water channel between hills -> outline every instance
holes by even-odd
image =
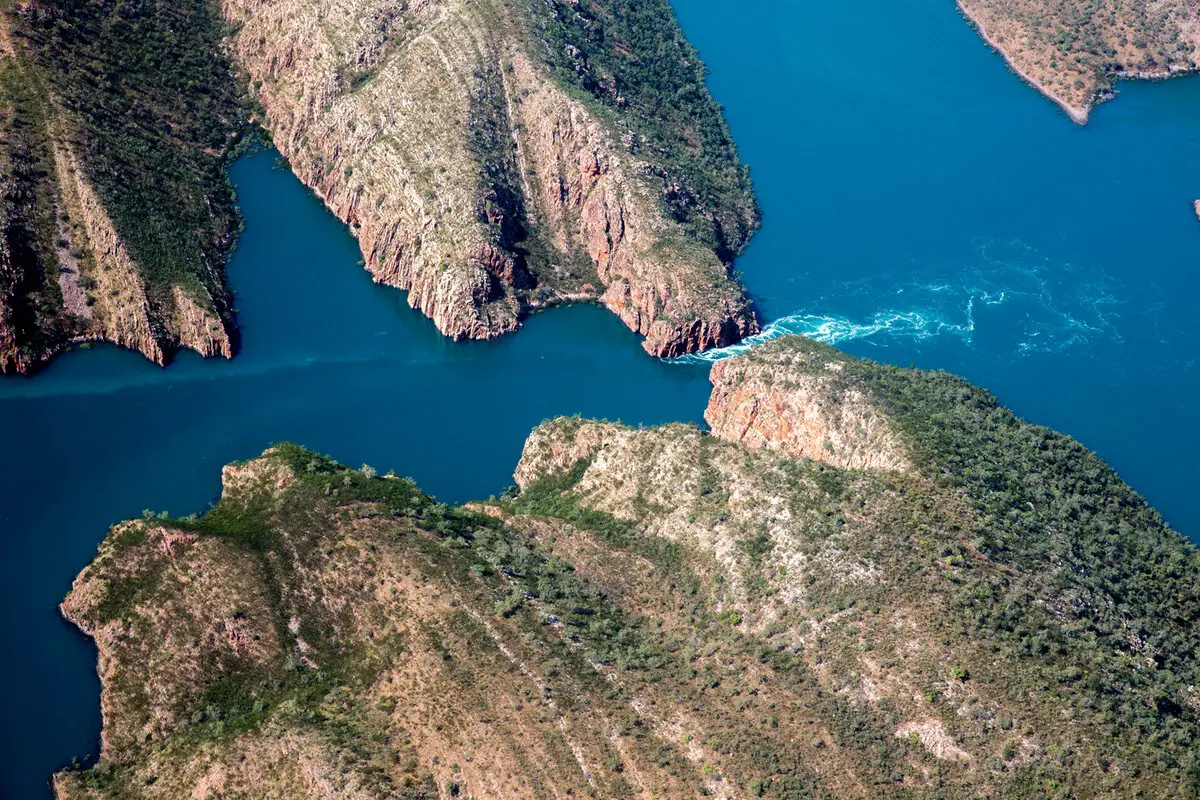
[[[724,104],[743,157],[752,165],[766,225],[738,265],[771,328],[813,335],[860,356],[957,372],[990,389],[1024,416],[1075,435],[1106,458],[1184,534],[1200,535],[1200,512],[1191,501],[1198,472],[1191,455],[1200,445],[1198,341],[1194,323],[1200,233],[1190,202],[1200,194],[1200,80],[1129,86],[1081,129],[1007,71],[949,6],[912,2],[791,6],[748,0],[733,15],[717,0],[676,0],[683,27],[710,66],[712,92]],[[93,646],[58,618],[56,606],[111,524],[148,508],[182,514],[202,511],[218,492],[220,467],[287,438],[345,461],[408,474],[444,501],[464,501],[504,490],[528,431],[545,417],[574,413],[647,424],[701,420],[708,389],[705,359],[666,364],[649,358],[614,317],[592,306],[560,309],[532,318],[520,334],[489,344],[452,344],[407,306],[400,292],[371,285],[351,235],[266,151],[232,167],[248,228],[230,266],[244,349],[233,362],[204,361],[185,352],[166,371],[110,346],[67,354],[37,378],[0,380],[0,478],[5,488],[0,520],[9,548],[0,568],[0,606],[6,654],[0,665],[11,698],[0,709],[6,764],[0,771],[0,798],[47,797],[49,774],[76,755],[95,754],[100,721]]]

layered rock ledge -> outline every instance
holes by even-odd
[[[293,0],[224,0],[225,15],[241,29],[232,41],[237,63],[246,73],[273,140],[297,174],[358,237],[367,267],[376,281],[409,291],[409,303],[453,339],[487,339],[512,331],[530,311],[563,302],[592,301],[604,304],[644,339],[650,354],[670,356],[731,344],[758,330],[752,306],[729,272],[728,262],[757,225],[758,211],[718,110],[703,85],[703,75],[664,1],[641,10],[617,4],[482,0],[409,3]],[[660,43],[679,63],[662,66],[619,36]],[[630,60],[644,57],[647,65],[631,71]],[[680,131],[668,123],[677,118],[690,129]],[[662,101],[673,92],[690,99]]]

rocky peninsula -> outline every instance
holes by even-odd
[[[310,0],[155,0],[137,5],[4,0],[0,12],[0,363],[2,372],[29,372],[72,342],[101,338],[141,352],[160,364],[179,346],[230,358],[236,348],[236,326],[223,268],[240,222],[225,169],[249,123],[259,123],[296,173],[355,234],[374,280],[409,291],[409,302],[452,338],[487,339],[516,329],[527,314],[557,303],[586,301],[604,304],[641,336],[652,355],[672,356],[732,343],[759,329],[752,305],[730,273],[730,263],[759,224],[758,206],[719,109],[706,90],[704,65],[682,35],[667,1],[420,0],[321,3]]]
[[[347,468],[290,444],[224,470],[222,500],[200,518],[152,516],[115,526],[62,605],[64,613],[97,641],[103,691],[104,747],[99,764],[55,776],[59,800],[88,798],[815,797],[1168,797],[1196,792],[1198,552],[1079,442],[1019,419],[985,392],[953,377],[862,362],[807,340],[787,337],[715,367],[709,432],[684,424],[642,429],[572,418],[547,421],[531,434],[508,493],[461,509],[438,503],[405,479]]]
[[[758,224],[758,210],[723,119],[704,86],[704,67],[678,29],[668,3],[573,2],[534,0],[421,0],[399,6],[386,0],[327,3],[310,0],[226,0],[224,12],[238,30],[231,44],[274,142],[298,174],[358,236],[366,266],[376,281],[408,290],[409,302],[449,337],[487,339],[514,330],[531,310],[566,301],[600,301],[643,337],[653,355],[671,356],[735,342],[758,328],[745,293],[729,276],[729,263]]]
[[[1088,0],[1064,0],[1050,4],[1039,0],[957,0],[959,9],[987,41],[1003,55],[1014,72],[1063,108],[1074,122],[1085,124],[1094,105],[1112,96],[1113,87],[1118,79],[1160,79],[1196,71],[1200,64],[1200,22],[1190,0],[1167,0],[1151,3],[1095,3]]]

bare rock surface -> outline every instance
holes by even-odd
[[[663,167],[621,145],[624,110],[601,111],[564,87],[536,54],[539,47],[525,2],[447,0],[396,5],[389,1],[314,3],[308,0],[225,0],[225,15],[241,28],[233,43],[237,63],[247,72],[276,144],[296,173],[358,237],[367,267],[377,281],[409,291],[409,304],[431,318],[441,332],[456,339],[487,339],[512,331],[532,309],[585,298],[605,304],[644,340],[653,355],[671,356],[732,343],[759,329],[751,305],[720,257],[668,213],[661,200]],[[748,193],[737,200],[752,207]]]

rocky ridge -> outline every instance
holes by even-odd
[[[514,330],[530,311],[560,302],[600,301],[645,339],[646,350],[663,357],[729,344],[758,330],[752,307],[722,259],[738,251],[758,220],[747,182],[707,205],[689,204],[699,222],[686,223],[669,212],[663,197],[681,192],[684,176],[663,166],[675,150],[695,149],[687,157],[706,155],[704,142],[644,150],[628,120],[641,113],[620,97],[608,105],[556,77],[541,51],[549,41],[536,25],[543,14],[567,15],[571,4],[451,0],[312,3],[308,0],[225,0],[224,13],[239,30],[232,43],[237,62],[246,73],[273,139],[296,173],[358,237],[367,267],[376,281],[408,290],[410,305],[430,317],[441,332],[454,338],[490,338]],[[590,20],[601,56],[630,45],[603,39],[604,14]],[[665,3],[659,21],[683,56],[688,53]],[[704,89],[698,113],[719,123],[719,114]],[[723,142],[729,154],[717,170],[741,175],[732,146]],[[717,218],[740,217],[742,230],[727,233]],[[608,16],[631,13],[608,3],[592,3]],[[585,72],[583,51],[574,44],[565,46]],[[547,24],[558,31],[558,15]]]
[[[0,370],[29,372],[74,341],[109,340],[162,363],[177,346],[229,357],[237,347],[231,297],[224,282],[224,262],[237,225],[224,163],[250,109],[300,176],[353,231],[375,281],[409,290],[409,302],[452,338],[491,338],[516,329],[527,314],[558,302],[601,302],[644,338],[648,352],[667,357],[732,343],[759,329],[751,303],[729,273],[729,264],[758,224],[758,209],[719,110],[705,89],[703,66],[680,32],[665,0],[644,3],[432,0],[314,3],[309,0],[227,0],[218,7],[203,0],[153,0],[134,6],[27,0],[0,4],[3,118],[10,123],[0,168],[6,199],[0,274]]]
[[[222,501],[201,518],[150,517],[116,526],[64,601],[63,612],[96,639],[100,652],[105,729],[101,763],[55,776],[59,798],[240,796],[285,797],[771,797],[1184,796],[1195,789],[1196,670],[1197,553],[1097,459],[1073,440],[1019,420],[985,393],[949,376],[873,365],[808,341],[784,338],[714,369],[709,433],[685,424],[646,429],[575,419],[548,421],[530,435],[510,493],[459,510],[436,502],[406,480],[347,468],[288,444],[224,471]],[[747,424],[745,386],[768,396],[770,412]],[[887,458],[864,458],[877,445]]]
[[[49,31],[80,31],[85,25],[68,5],[60,8],[32,2],[0,6],[4,46],[0,48],[0,117],[6,128],[0,148],[0,235],[0,372],[31,372],[71,343],[102,339],[139,352],[160,365],[175,348],[187,347],[207,356],[233,356],[232,315],[220,265],[207,264],[201,274],[157,279],[129,239],[130,220],[113,216],[122,199],[96,181],[105,165],[94,153],[101,145],[89,130],[88,109],[78,109],[70,92],[77,75],[100,68],[85,61],[91,41],[74,41],[76,64],[55,63],[54,52],[46,47]],[[225,224],[219,217],[220,198],[208,197],[206,201],[214,230]],[[195,248],[204,235],[190,230],[185,248]],[[197,156],[221,165],[220,154]],[[154,234],[154,247],[166,245]],[[62,27],[51,27],[56,19],[64,20]]]

